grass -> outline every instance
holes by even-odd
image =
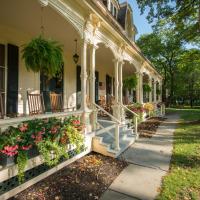
[[[171,166],[169,174],[165,178],[164,176],[161,192],[158,198],[160,200],[199,200],[200,198],[200,123],[184,123],[184,121],[195,121],[200,120],[200,110],[193,110],[189,109],[179,110],[175,109],[171,109],[167,112],[179,112],[180,116],[183,121],[178,127],[175,132],[174,139],[174,145],[173,154],[171,162]]]

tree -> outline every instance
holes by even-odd
[[[180,56],[178,62],[178,69],[176,85],[177,86],[175,90],[176,90],[176,96],[180,96],[185,97],[190,100],[190,104],[191,108],[193,106],[193,102],[195,98],[199,98],[200,92],[199,90],[200,86],[200,50],[198,49],[192,49],[188,50],[185,50]]]
[[[179,37],[183,40],[187,42],[195,42],[196,44],[200,44],[200,0],[157,0],[159,1],[151,0],[137,0],[138,5],[141,11],[142,15],[146,9],[148,12],[147,18],[150,23],[154,22],[155,26],[155,27],[159,28],[158,27],[162,28],[163,26],[164,25],[174,30],[174,32],[179,33]]]
[[[159,33],[153,33],[146,35],[141,36],[138,40],[137,43],[144,53],[146,57],[150,60],[161,74],[162,74],[164,78],[163,83],[163,90],[164,92],[168,87],[170,90],[170,103],[173,99],[174,95],[174,82],[175,76],[177,69],[177,64],[180,52],[182,51],[182,42],[177,38],[179,37],[175,37],[173,32],[169,29],[165,29]],[[163,99],[166,100],[165,92],[163,94]]]

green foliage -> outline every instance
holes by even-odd
[[[68,125],[66,126],[65,126],[63,130],[64,132],[67,136],[69,140],[69,143],[75,145],[76,149],[75,149],[77,153],[80,153],[82,148],[83,148],[84,140],[84,138],[82,134],[80,134],[80,132],[75,128],[72,126]]]
[[[143,91],[148,93],[151,92],[151,87],[147,84],[143,84]]]
[[[24,171],[26,167],[28,160],[28,156],[26,151],[20,151],[18,152],[17,161],[18,173],[18,177],[19,183],[25,182],[24,181]]]
[[[137,79],[136,75],[131,75],[133,76],[130,76],[126,78],[123,80],[123,84],[124,88],[126,88],[130,90],[131,89],[135,89],[137,85]]]
[[[180,39],[186,41],[191,42],[195,42],[199,44],[200,40],[200,33],[199,35],[200,29],[199,6],[199,0],[185,0],[181,1],[169,0],[163,0],[159,1],[151,0],[137,0],[138,6],[143,14],[145,10],[148,10],[148,13],[147,18],[150,23],[154,22],[154,27],[157,29],[162,30],[164,25],[165,27],[170,27],[173,31],[174,33],[178,33]]]
[[[173,112],[181,114],[182,123],[178,127],[175,132],[174,137],[174,145],[172,158],[171,162],[170,171],[164,179],[162,185],[161,192],[157,199],[162,200],[175,199],[173,200],[192,199],[197,200],[199,199],[200,183],[200,153],[199,149],[200,145],[200,124],[196,123],[184,123],[185,120],[189,121],[196,120],[200,119],[200,109],[193,110],[195,109],[186,109],[178,110],[174,109]],[[194,118],[194,113],[196,115]]]
[[[55,76],[61,72],[63,63],[62,50],[61,46],[55,41],[45,39],[41,36],[38,37],[33,39],[27,44],[25,46],[22,51],[22,58],[24,59],[27,70],[31,70],[34,72],[39,72],[39,71],[50,78]]]
[[[68,148],[67,144],[72,144],[76,147],[75,152],[79,153],[83,150],[84,144],[84,136],[81,132],[83,127],[83,125],[77,117],[73,116],[71,117],[67,117],[63,120],[55,118],[43,119],[37,119],[21,123],[18,127],[9,127],[6,131],[1,134],[0,141],[0,152],[8,156],[17,156],[18,176],[19,181],[21,184],[24,180],[24,171],[27,164],[28,158],[28,151],[32,149],[30,148],[37,147],[45,163],[49,166],[57,165],[61,157],[68,158],[67,148]]]
[[[174,36],[173,32],[169,29],[164,29],[162,32],[158,33],[152,33],[148,35],[144,35],[140,37],[137,43],[149,60],[153,63],[156,68],[163,76],[163,90],[169,89],[171,98],[173,98],[174,94],[175,82],[175,76],[178,70],[178,66],[179,56],[182,53],[183,49],[183,45],[181,41],[175,37]]]
[[[0,140],[0,150],[1,150],[6,146],[11,146],[16,145],[17,141],[19,137],[19,131],[15,131],[17,130],[13,127],[9,127],[5,132],[1,133]]]
[[[48,166],[52,166],[57,165],[61,157],[69,158],[68,157],[67,150],[67,146],[58,145],[60,144],[57,142],[53,142],[49,140],[46,140],[38,143],[37,144],[38,149],[41,154],[44,161]]]

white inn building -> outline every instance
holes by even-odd
[[[134,24],[133,16],[134,8],[131,8],[129,4],[125,3],[120,4],[118,0],[0,0],[0,105],[0,127],[2,131],[11,125],[16,125],[24,121],[36,118],[62,117],[74,115],[80,116],[82,121],[85,125],[84,134],[85,134],[86,150],[82,153],[74,157],[52,169],[32,179],[19,187],[12,188],[4,193],[0,194],[0,199],[5,199],[13,195],[44,178],[91,151],[95,151],[109,156],[116,157],[137,139],[137,123],[138,115],[127,108],[127,104],[139,103],[143,104],[149,102],[156,106],[161,101],[162,76],[158,73],[149,60],[145,58],[140,49],[135,42],[135,36],[137,33],[137,29]],[[40,35],[42,30],[44,37],[57,41],[62,45],[64,62],[62,76],[53,78],[49,81],[43,74],[27,71],[22,55],[23,46],[28,43],[31,39]],[[0,182],[8,180],[17,175],[16,165],[9,168],[4,168],[0,169]],[[52,111],[52,103],[50,97],[50,93],[59,94],[62,100],[63,109],[58,112]],[[129,90],[123,87],[123,80],[135,74],[137,78],[137,87]],[[40,101],[32,105],[28,100],[27,92],[30,94],[42,94],[44,101],[44,108],[42,111]],[[130,112],[134,119],[133,127],[127,126],[126,112]],[[36,157],[34,162],[30,162],[27,170],[40,165],[42,161]],[[143,92],[143,84],[147,84],[152,88],[150,93]],[[160,90],[159,94],[155,93]]]

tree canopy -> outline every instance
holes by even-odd
[[[154,27],[157,29],[161,28],[164,26],[170,27],[172,29],[179,35],[180,39],[181,39],[187,42],[195,42],[196,46],[200,44],[200,0],[157,0],[159,1],[151,0],[137,0],[137,2],[142,14],[143,14],[146,9],[148,12],[147,18],[150,23],[154,22]]]

